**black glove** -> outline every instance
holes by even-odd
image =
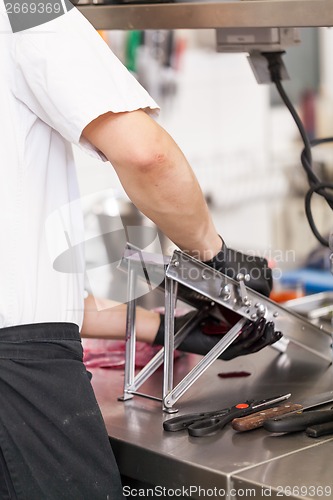
[[[204,263],[230,277],[235,279],[239,273],[250,276],[250,280],[245,283],[248,287],[268,297],[272,289],[273,283],[271,270],[266,259],[257,256],[247,255],[235,250],[228,248],[223,242],[222,248],[218,254],[209,261],[204,262]]]
[[[260,318],[254,322],[249,321],[246,323],[237,339],[220,355],[219,359],[230,360],[238,356],[256,352],[267,346],[272,344],[282,337],[282,333],[274,330],[274,322],[266,322],[265,318]],[[203,355],[207,354],[219,341],[231,327],[213,318],[209,317],[191,331],[177,349],[186,352]],[[188,321],[198,313],[190,312],[183,316],[175,318],[175,333]],[[164,316],[161,314],[161,322],[156,336],[154,341],[154,345],[164,345]]]

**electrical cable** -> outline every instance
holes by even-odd
[[[325,246],[329,246],[329,241],[321,235],[314,221],[311,206],[312,195],[315,193],[322,197],[333,211],[333,195],[326,190],[333,190],[333,184],[328,182],[322,182],[317,176],[313,170],[312,153],[312,147],[327,143],[333,142],[333,137],[329,137],[310,141],[300,118],[283,87],[282,82],[281,71],[283,64],[281,56],[284,54],[284,50],[280,52],[261,52],[268,62],[268,68],[272,81],[275,85],[282,100],[290,112],[300,133],[304,146],[301,156],[301,162],[307,176],[310,187],[305,196],[305,213],[311,229],[314,235],[321,244]]]
[[[312,231],[315,236],[321,244],[325,246],[329,246],[328,241],[324,238],[322,236],[319,232],[314,222],[314,221],[311,209],[311,201],[313,193],[316,193],[323,196],[321,192],[323,188],[328,189],[333,189],[333,184],[323,183],[318,184],[314,185],[310,188],[306,194],[305,199],[305,209],[307,218]]]

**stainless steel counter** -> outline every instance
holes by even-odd
[[[333,437],[327,436],[317,439],[310,438],[303,433],[283,435],[271,435],[262,428],[245,433],[237,433],[229,426],[216,435],[202,438],[189,437],[185,431],[170,433],[165,432],[162,427],[163,420],[172,417],[162,412],[160,403],[137,397],[125,402],[117,401],[117,396],[122,395],[123,371],[95,369],[93,373],[93,384],[122,474],[150,484],[173,489],[197,487],[197,493],[192,492],[192,498],[228,498],[237,500],[247,498],[333,498],[333,478],[330,465],[333,452]],[[281,354],[272,348],[267,348],[259,353],[226,362],[217,360],[213,364],[177,403],[179,414],[197,411],[222,408],[252,397],[259,398],[291,392],[293,402],[310,394],[333,390],[333,367],[295,345],[289,345],[287,353]],[[175,362],[175,379],[182,377],[198,360],[197,356],[187,355]],[[161,395],[162,373],[160,369],[143,386],[142,391],[157,396]],[[243,378],[219,378],[218,373],[240,370],[251,372],[250,376]],[[218,496],[212,496],[210,491],[215,488],[220,491]],[[222,496],[223,491],[229,492],[229,496]],[[206,490],[207,496],[202,489],[199,496],[199,487]]]
[[[151,3],[131,5],[80,5],[79,8],[96,29],[142,30],[153,29],[185,29],[231,27],[300,27],[333,26],[333,15],[332,0],[244,0],[240,1],[198,1],[152,4]]]

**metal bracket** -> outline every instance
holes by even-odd
[[[299,29],[290,27],[286,28],[255,27],[237,28],[224,28],[216,28],[216,42],[218,52],[246,52],[251,53],[255,51],[259,52],[276,51],[284,50],[286,47],[293,46],[300,43],[300,38]]]
[[[128,245],[129,252],[124,258],[120,267],[126,267],[128,274],[128,303],[126,337],[126,353],[124,393],[120,400],[131,399],[135,394],[162,402],[163,410],[169,413],[178,411],[173,406],[178,400],[201,375],[230,345],[238,336],[245,322],[264,316],[267,321],[274,321],[277,329],[282,331],[285,337],[331,364],[331,335],[321,326],[314,325],[302,317],[245,286],[246,277],[242,275],[236,281],[178,250],[174,252],[171,258],[164,258],[162,266],[160,257],[154,261],[154,255],[142,252],[132,245]],[[160,283],[160,288],[165,287],[165,347],[158,352],[137,375],[134,374],[135,360],[135,293],[138,276],[147,276],[147,272],[150,280]],[[237,313],[242,317],[178,384],[173,388],[173,373],[174,351],[207,312],[214,315],[214,308],[217,303]],[[177,297],[198,309],[198,313],[174,335],[174,314]],[[137,392],[139,388],[151,375],[164,363],[162,397],[160,398]],[[143,273],[141,265],[146,266]],[[162,285],[161,275],[165,278]]]

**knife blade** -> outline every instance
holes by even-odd
[[[242,432],[254,429],[263,426],[266,421],[271,420],[278,416],[281,416],[281,420],[289,416],[293,413],[299,412],[319,406],[333,401],[333,391],[330,391],[322,393],[309,397],[298,403],[293,403],[289,402],[260,412],[254,413],[248,416],[234,419],[231,424],[234,430]]]

